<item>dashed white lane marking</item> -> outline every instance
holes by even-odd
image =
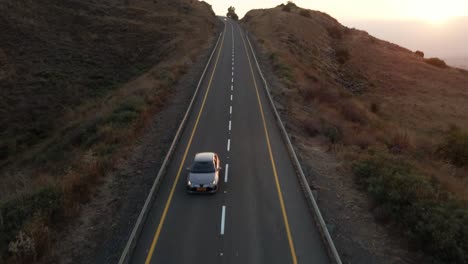
[[[231,91],[233,91],[233,85],[231,83]]]
[[[233,60],[232,65],[234,65],[234,61]]]
[[[221,223],[221,229],[220,234],[223,235],[224,235],[225,223],[226,205],[225,207],[223,204],[222,208]]]
[[[234,67],[232,65],[232,71],[234,71]]]
[[[232,72],[232,76],[234,76],[234,72]]]
[[[233,84],[233,77],[231,81]]]
[[[228,174],[229,164],[226,164],[225,175],[225,179],[224,180],[226,184],[228,181]]]
[[[227,150],[229,153],[230,149],[230,139],[228,139],[227,146]]]
[[[229,122],[229,131],[231,131],[231,119]]]
[[[231,22],[231,32],[232,38],[231,36],[232,40],[232,46],[234,50],[234,32],[233,25]]]
[[[230,114],[232,114],[232,106],[230,106]]]
[[[233,99],[233,95],[231,94],[230,99],[232,102]]]

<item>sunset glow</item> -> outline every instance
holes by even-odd
[[[463,12],[465,12],[468,7],[467,1],[461,0],[447,1],[429,0],[414,0],[412,1],[408,1],[409,8],[408,9],[408,15],[412,14],[413,18],[424,20],[431,23],[436,24],[441,24],[445,22],[451,18],[464,15]]]
[[[375,19],[398,20],[421,20],[435,24],[441,24],[451,18],[459,16],[468,16],[468,0],[447,0],[443,1],[437,0],[381,0],[377,1],[371,0],[356,0],[352,1],[344,0],[313,1],[307,0],[295,0],[294,3],[301,7],[328,13],[339,20],[344,19]],[[225,15],[229,6],[234,6],[238,15],[242,18],[246,12],[252,9],[265,8],[270,8],[286,2],[288,0],[239,0],[235,1],[229,0],[205,0],[214,7],[213,8],[217,15]]]

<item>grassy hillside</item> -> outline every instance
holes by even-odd
[[[99,184],[100,178],[113,168],[118,157],[125,155],[126,148],[134,142],[150,117],[162,109],[173,94],[171,87],[191,65],[201,50],[211,43],[218,27],[217,20],[209,5],[200,1],[92,0],[49,0],[45,1],[23,0],[6,0],[0,3],[0,129],[0,259],[24,262],[40,259],[51,245],[50,236],[57,224],[65,222],[79,213],[80,203],[90,200],[90,194]]]
[[[343,160],[354,174],[356,181],[379,205],[380,217],[394,222],[416,247],[424,250],[438,260],[447,263],[466,263],[468,259],[468,210],[466,204],[468,200],[468,71],[449,67],[442,61],[436,58],[426,58],[402,47],[373,37],[362,31],[345,27],[329,15],[316,11],[302,9],[291,3],[271,9],[250,11],[242,20],[277,77],[282,81],[283,88],[272,91],[288,123],[289,132],[302,141],[307,142],[317,138],[339,158]]]

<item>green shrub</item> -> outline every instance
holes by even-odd
[[[328,34],[331,38],[339,40],[342,39],[343,35],[343,30],[338,26],[334,26],[330,27],[327,27],[326,29]]]
[[[451,127],[447,133],[442,143],[439,147],[438,151],[442,156],[444,158],[454,165],[458,167],[463,167],[468,165],[468,133],[462,130],[457,127]]]
[[[8,158],[10,154],[10,153],[14,152],[9,145],[5,144],[1,144],[3,145],[0,145],[0,161]]]
[[[374,103],[371,103],[370,109],[372,113],[377,114],[379,113],[380,109],[380,107],[378,103],[372,102]]]
[[[278,54],[274,52],[272,52],[269,56],[269,58],[272,63],[273,64],[277,63],[278,59]]]
[[[231,6],[228,8],[228,12],[226,16],[236,21],[238,20],[238,16],[235,12],[235,7]]]
[[[170,85],[174,83],[176,79],[173,73],[170,69],[165,68],[156,72],[154,75],[156,79],[163,82],[168,85]]]
[[[416,55],[422,58],[424,58],[424,52],[417,50],[415,53]]]
[[[122,127],[126,126],[130,124],[138,117],[138,113],[134,111],[126,110],[127,111],[123,111],[113,112],[108,119],[108,122],[115,126]]]
[[[329,139],[330,143],[335,144],[342,140],[343,136],[341,129],[338,127],[333,125],[329,125],[331,126],[328,126],[324,129],[323,134]]]
[[[94,143],[94,139],[97,133],[99,126],[103,124],[103,119],[98,117],[82,123],[77,126],[73,129],[69,131],[68,135],[65,137],[69,137],[71,145],[78,146],[89,146]],[[66,139],[64,145],[68,145]]]
[[[286,7],[287,6],[293,8],[293,7],[297,7],[297,5],[292,1],[287,1]]]
[[[282,6],[282,11],[289,12],[294,8],[297,8],[296,4],[292,1],[287,1],[287,4],[285,5],[279,5]]]
[[[414,242],[427,253],[443,263],[466,263],[468,259],[468,210],[466,206],[447,195],[425,177],[419,174],[407,161],[402,158],[383,153],[368,156],[354,162],[352,169],[358,183],[378,202],[381,207],[388,209],[391,219],[400,226],[409,239]]]
[[[309,18],[311,17],[310,11],[305,9],[302,9],[299,13],[301,16]]]
[[[336,50],[336,57],[337,61],[341,64],[343,64],[349,60],[350,56],[348,50],[344,49],[340,49]]]
[[[293,73],[291,69],[288,65],[284,64],[276,64],[275,66],[274,64],[274,69],[277,74],[280,78],[285,80],[291,82],[294,80]]]
[[[62,193],[55,188],[48,187],[29,194],[20,195],[0,204],[0,256],[4,255],[7,249],[9,242],[13,240],[19,232],[34,216],[38,215],[52,220],[59,212],[62,207],[63,200],[62,199]]]
[[[319,134],[320,127],[315,120],[309,119],[303,121],[303,127],[305,131],[310,137],[314,137]]]
[[[115,108],[113,112],[115,113],[129,111],[138,112],[138,113],[142,111],[146,104],[144,99],[142,97],[134,95],[127,98],[120,105]]]
[[[273,67],[273,69],[276,75],[277,76],[285,83],[289,86],[293,83],[295,79],[294,77],[293,70],[286,64],[281,62],[279,58],[278,54],[274,52],[270,54],[269,58]]]
[[[446,68],[448,67],[446,63],[442,60],[438,58],[428,58],[430,59],[425,59],[425,62],[431,65],[441,68]]]
[[[354,123],[358,123],[362,125],[366,125],[368,121],[366,110],[361,108],[359,104],[355,101],[351,100],[342,100],[341,111],[342,114],[345,119]]]
[[[107,119],[106,122],[114,125],[119,127],[123,127],[127,126],[133,122],[139,115],[143,110],[146,104],[143,98],[139,96],[131,96],[128,98],[118,106],[114,110],[111,114]]]

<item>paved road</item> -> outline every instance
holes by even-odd
[[[188,122],[148,216],[131,258],[131,263],[320,263],[330,263],[307,203],[263,89],[243,32],[238,23],[223,20],[225,24],[224,32],[208,71]],[[214,195],[188,195],[185,191],[186,171],[196,152],[213,151],[218,153],[222,162],[222,180],[220,191]]]

